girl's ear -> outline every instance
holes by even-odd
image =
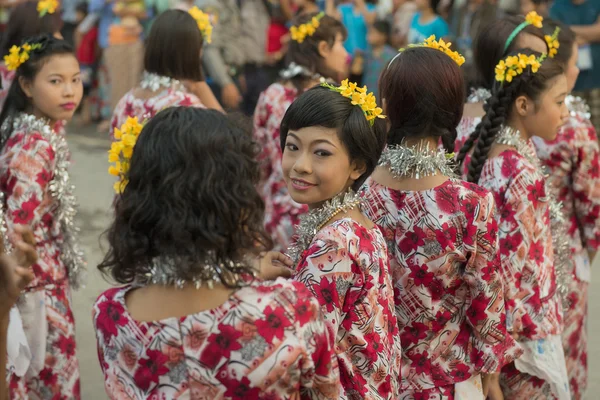
[[[530,112],[531,111],[533,106],[533,102],[526,96],[523,95],[516,98],[515,103],[515,108],[518,115],[522,117],[526,117]]]
[[[31,83],[32,82],[28,80],[21,76],[20,78],[19,76],[18,82],[22,90],[28,98],[32,98]]]
[[[317,47],[319,55],[323,58],[327,58],[327,56],[331,53],[331,49],[329,45],[326,41],[323,40],[319,42]]]
[[[366,172],[366,166],[364,162],[352,162],[350,166],[351,170],[350,177],[353,181],[355,181]]]

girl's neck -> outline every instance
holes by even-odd
[[[40,119],[44,121],[52,128],[53,128],[57,121],[50,118],[43,113],[38,109],[35,107],[31,107],[27,110],[26,111],[27,113],[32,115],[39,119]]]
[[[436,15],[433,9],[429,8],[428,8],[421,11],[420,12],[420,21],[418,22],[425,23],[431,21]]]
[[[522,122],[517,118],[510,118],[505,125],[519,132],[523,140],[528,141],[533,135],[530,134],[527,130]]]

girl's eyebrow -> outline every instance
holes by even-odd
[[[312,142],[311,143],[311,144],[315,144],[322,143],[328,144],[334,147],[335,148],[337,148],[337,146],[333,143],[330,141],[326,139],[318,139]],[[298,136],[291,132],[289,132],[288,135],[294,137],[296,140],[301,141],[301,140]]]

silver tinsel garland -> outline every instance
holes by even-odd
[[[543,174],[545,188],[548,198],[551,223],[551,230],[554,255],[554,263],[556,278],[557,289],[562,299],[563,305],[569,307],[568,293],[574,267],[571,254],[567,230],[567,222],[562,211],[562,203],[557,200],[547,178],[547,174],[541,163],[531,142],[523,140],[518,131],[505,126],[496,140],[497,143],[510,146],[516,148],[517,152],[523,156]]]
[[[70,286],[75,290],[84,286],[84,276],[87,264],[78,242],[79,230],[74,221],[77,211],[77,201],[74,195],[74,187],[71,183],[68,169],[70,164],[69,157],[70,153],[65,136],[61,133],[54,132],[47,122],[32,115],[21,113],[13,119],[13,131],[22,130],[28,132],[35,131],[40,133],[49,143],[55,155],[55,167],[52,180],[48,186],[50,194],[56,202],[55,217],[59,223],[63,238],[60,247],[60,256],[67,269]]]
[[[156,92],[161,88],[167,89],[172,88],[175,90],[182,90],[184,87],[182,83],[178,80],[169,77],[163,76],[157,74],[144,71],[140,85],[141,88],[151,90],[152,92]]]
[[[590,119],[591,115],[590,113],[590,109],[586,102],[582,98],[572,95],[568,95],[565,100],[565,102],[571,116],[575,117],[579,116],[585,119]]]
[[[12,246],[8,237],[8,229],[6,224],[6,220],[4,211],[5,205],[5,197],[4,193],[0,190],[0,238],[4,245],[4,250],[6,254],[10,254],[12,251]]]
[[[416,179],[435,175],[438,173],[453,178],[457,178],[454,168],[452,158],[443,149],[439,149],[434,150],[430,148],[428,143],[424,145],[421,141],[420,143],[414,146],[410,147],[403,145],[390,146],[385,149],[382,154],[379,161],[379,165],[389,169],[394,178],[410,177]]]
[[[347,192],[339,194],[326,202],[322,206],[317,209],[312,210],[307,214],[300,217],[300,222],[296,228],[296,232],[294,238],[295,240],[288,250],[287,255],[296,263],[298,263],[302,254],[310,245],[314,237],[324,225],[340,212],[346,212],[360,206],[363,200],[361,194],[349,189]]]
[[[483,88],[479,87],[481,88],[474,88],[471,90],[471,94],[469,95],[467,99],[467,103],[485,103],[491,96],[491,92],[487,89]]]
[[[287,80],[297,77],[312,78],[310,79],[318,80],[322,83],[326,81],[324,77],[317,73],[312,72],[307,68],[292,61],[286,68],[280,71],[280,77]]]

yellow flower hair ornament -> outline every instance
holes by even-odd
[[[316,31],[320,25],[320,21],[326,13],[321,12],[312,18],[310,22],[296,26],[291,26],[290,31],[291,39],[299,43],[303,42],[307,36],[312,36]]]
[[[53,14],[57,9],[59,5],[59,4],[58,0],[40,0],[37,5],[37,10],[41,18],[47,14]]]
[[[377,106],[375,97],[372,92],[367,93],[367,87],[359,87],[354,83],[348,81],[346,78],[339,87],[327,83],[323,83],[320,85],[331,90],[339,93],[343,96],[351,100],[351,104],[360,106],[367,120],[372,127],[376,118],[386,118],[382,113],[382,109]]]
[[[206,43],[210,44],[212,40],[212,33],[213,27],[210,20],[210,15],[201,11],[196,5],[189,10],[189,14],[195,19]]]
[[[504,50],[506,52],[518,34],[525,28],[530,25],[532,25],[537,28],[543,28],[543,17],[539,15],[534,11],[530,11],[525,17],[525,21],[520,24],[516,27],[508,38],[505,43]]]
[[[30,44],[26,43],[21,46],[17,46],[13,45],[10,49],[8,54],[4,57],[4,61],[6,66],[9,71],[13,71],[17,69],[30,58],[30,54],[32,51],[40,49],[42,46],[38,43]]]
[[[557,53],[560,46],[560,41],[559,43],[558,36],[559,34],[561,29],[560,27],[556,27],[554,31],[552,36],[548,35],[545,35],[544,37],[548,47],[548,55],[550,58],[554,58],[554,57]]]
[[[526,15],[525,20],[527,22],[537,28],[542,28],[543,26],[543,17],[539,15],[535,11],[531,11]]]
[[[127,174],[130,168],[130,162],[137,139],[144,125],[138,121],[137,117],[131,118],[130,116],[120,128],[115,128],[113,133],[116,141],[112,143],[111,148],[108,153],[108,159],[109,163],[115,163],[108,168],[108,173],[121,179],[114,184],[114,189],[117,194],[122,194],[128,183]]]
[[[459,52],[451,50],[451,42],[446,42],[442,39],[438,40],[437,41],[435,35],[431,35],[430,37],[425,40],[422,44],[410,45],[408,47],[426,47],[438,50],[446,54],[451,58],[460,66],[465,63],[465,59]]]
[[[512,83],[513,78],[523,73],[523,72],[527,67],[531,67],[532,73],[537,73],[543,61],[547,56],[546,54],[542,54],[541,56],[536,58],[534,55],[529,55],[519,54],[514,56],[509,56],[499,62],[495,69],[495,79],[502,84],[505,82]]]

